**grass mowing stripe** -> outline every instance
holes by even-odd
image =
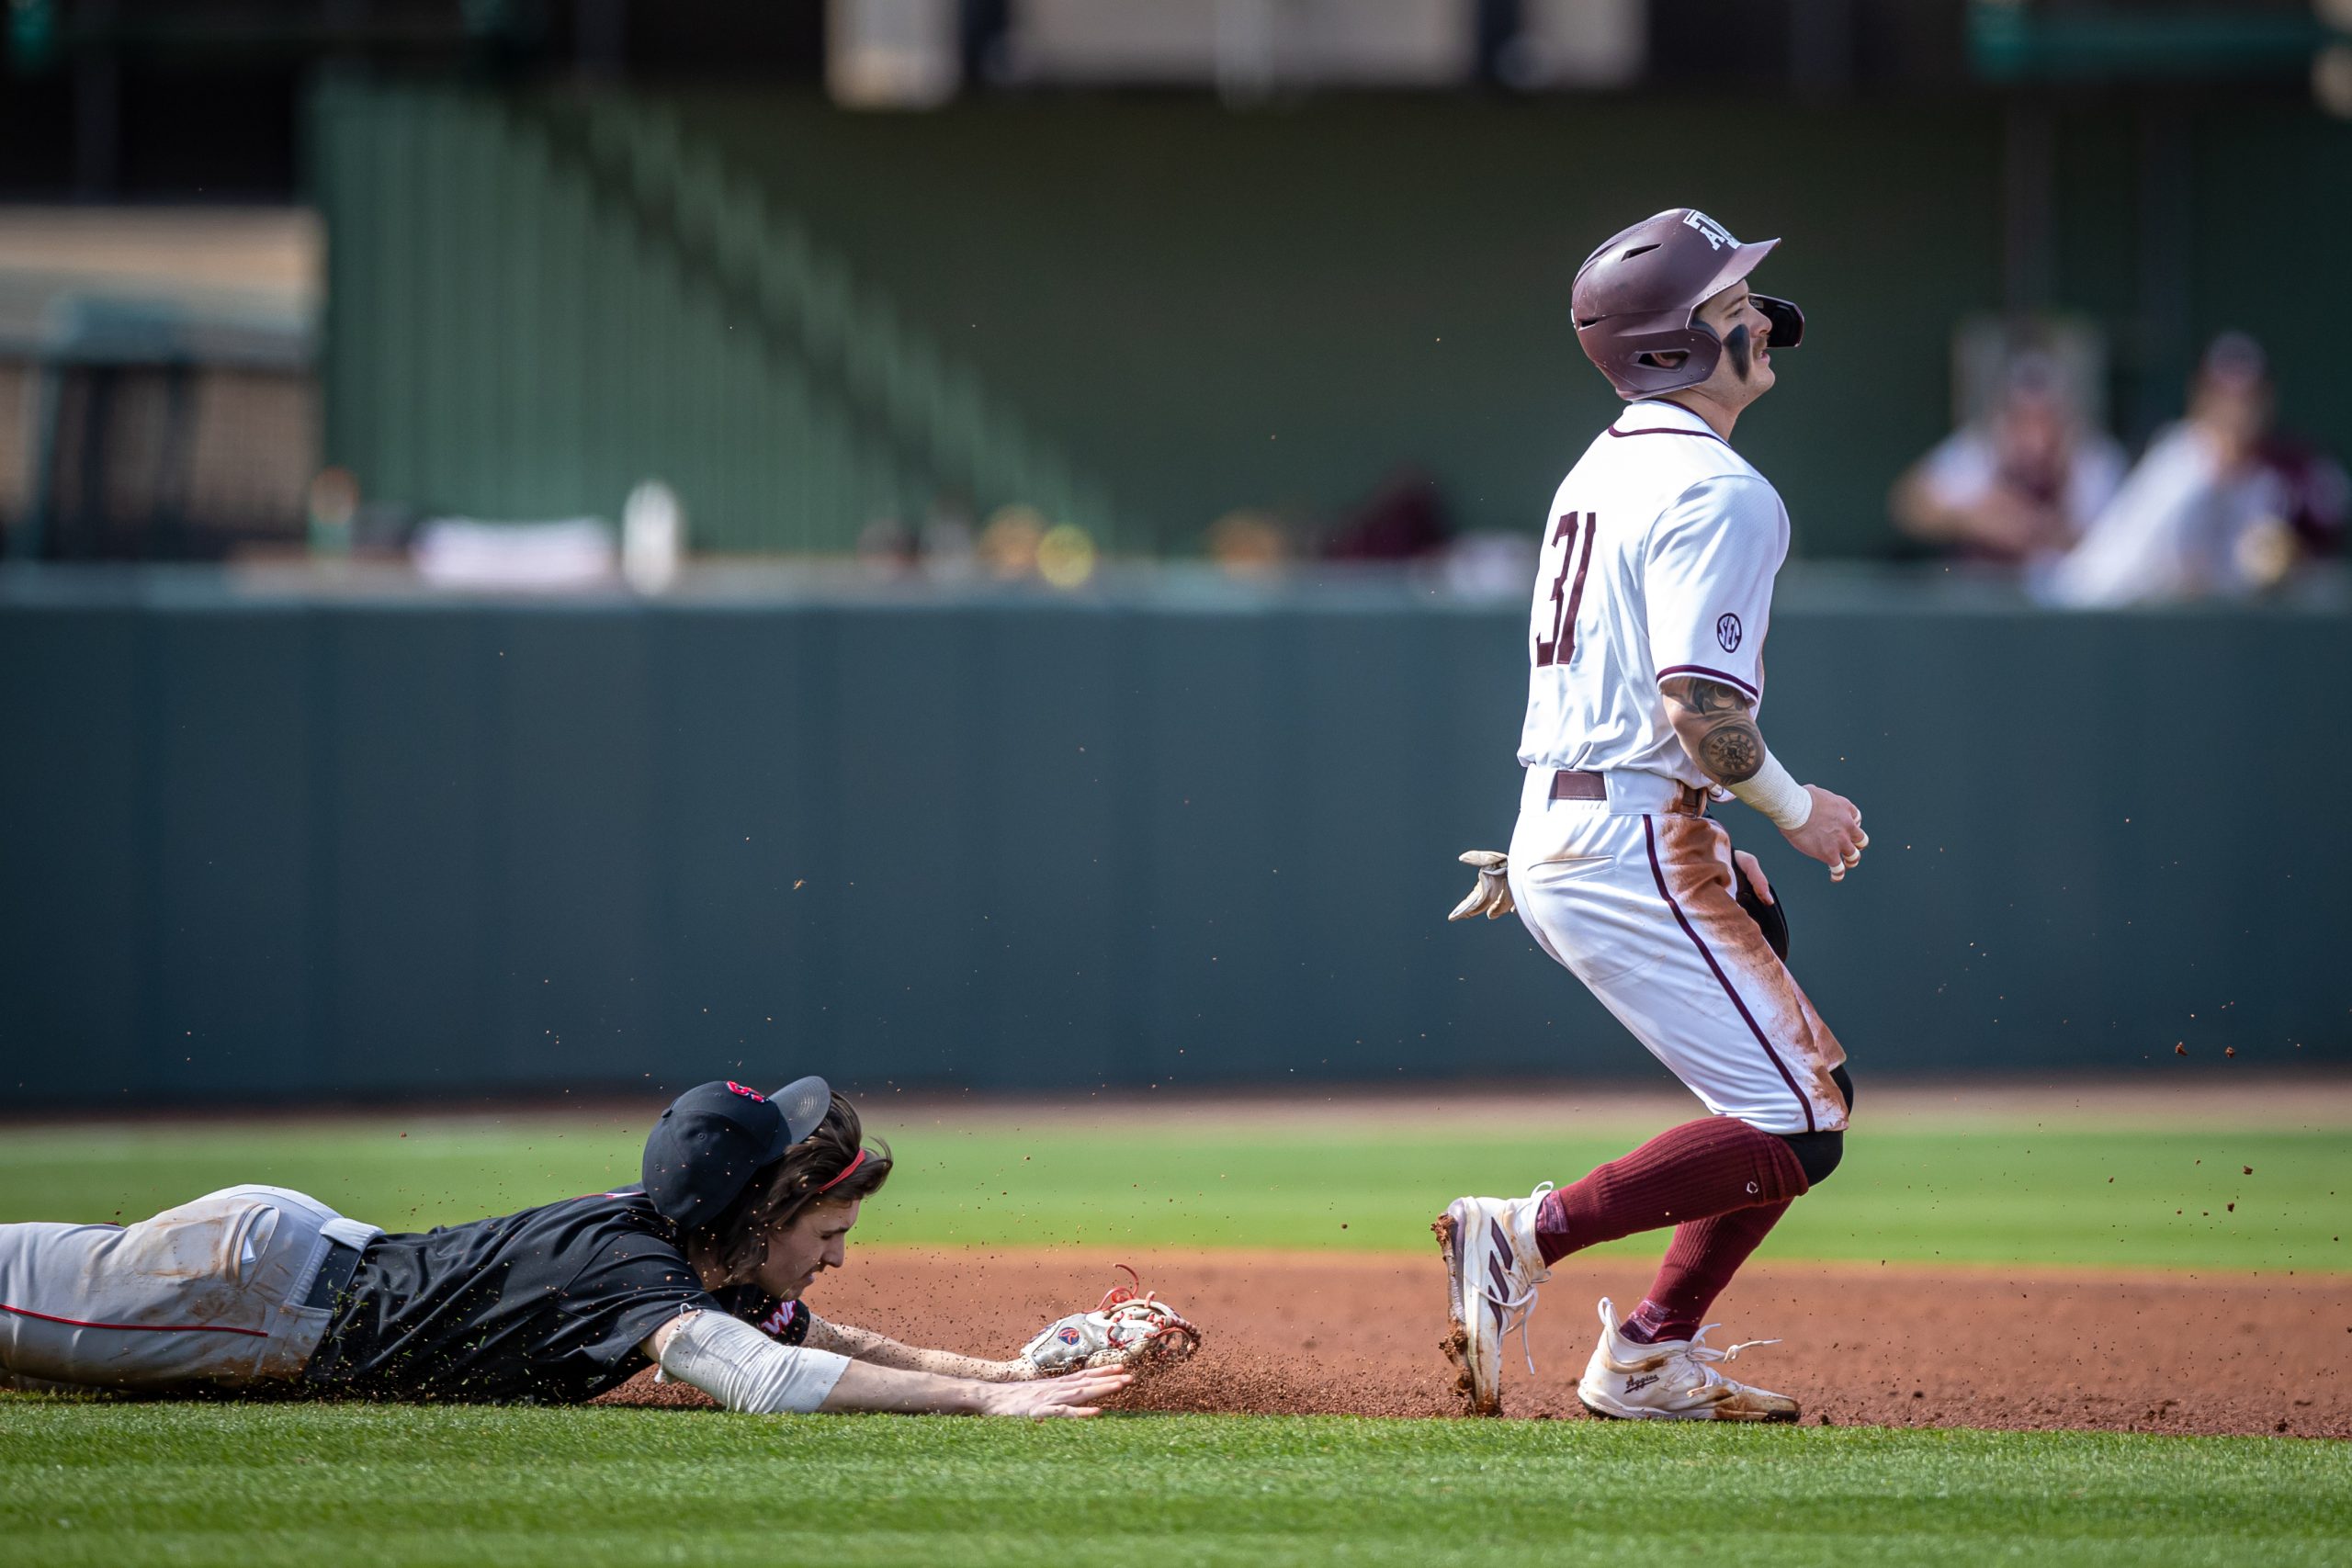
[[[1419,1252],[1435,1210],[1460,1191],[1523,1192],[1540,1178],[1566,1179],[1624,1150],[1639,1134],[1464,1141],[1456,1133],[1408,1138],[1311,1125],[1287,1134],[1204,1134],[1188,1125],[1026,1134],[989,1127],[923,1123],[891,1130],[900,1168],[885,1200],[870,1206],[861,1239],[911,1244],[1109,1242],[1139,1247],[1277,1247]],[[2030,1125],[1874,1130],[1865,1122],[1849,1138],[1846,1161],[1819,1199],[1797,1205],[1771,1238],[1774,1258],[2001,1262],[2240,1269],[2346,1269],[2340,1134],[2216,1128],[2191,1133],[2033,1129]],[[0,1219],[133,1219],[221,1185],[260,1180],[303,1189],[347,1213],[399,1230],[461,1221],[632,1180],[642,1130],[587,1117],[498,1122],[388,1119],[319,1127],[279,1122],[0,1132]],[[1630,1238],[1614,1250],[1649,1253],[1655,1238]]]
[[[770,1563],[821,1539],[827,1562],[1037,1562],[1146,1550],[1169,1562],[1471,1562],[1517,1556],[1577,1563],[1736,1548],[1741,1562],[1956,1562],[2020,1552],[2038,1562],[2325,1562],[2352,1533],[2352,1445],[2261,1439],[1890,1430],[1200,1417],[1127,1418],[1073,1424],[809,1417],[759,1420],[680,1412],[93,1404],[0,1397],[0,1561],[62,1564],[161,1561],[267,1568],[281,1562],[590,1563],[681,1561]]]

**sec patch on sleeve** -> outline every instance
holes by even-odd
[[[1716,639],[1725,652],[1736,651],[1740,644],[1743,635],[1742,624],[1737,615],[1727,613],[1720,615],[1715,625]]]

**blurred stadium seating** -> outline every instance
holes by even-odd
[[[2303,801],[2347,760],[2268,682],[2345,657],[2345,580],[2319,570],[2242,608],[2063,618],[1905,550],[1884,516],[1888,484],[1980,398],[1973,354],[2021,322],[2064,323],[2094,406],[2132,444],[2177,415],[2200,345],[2225,328],[2262,340],[2287,419],[2322,448],[2352,450],[2352,398],[2332,322],[2352,204],[2352,6],[2331,0],[16,0],[0,106],[0,619],[6,819],[40,826],[0,863],[0,942],[35,978],[0,990],[0,1032],[25,1096],[68,1100],[94,1076],[154,1095],[620,1081],[650,1055],[718,1067],[780,1032],[844,1076],[1025,1084],[1119,1039],[1127,1078],[1521,1072],[1569,1061],[1600,1022],[1521,948],[1436,926],[1454,848],[1505,830],[1526,534],[1558,475],[1613,405],[1568,331],[1566,284],[1592,243],[1633,216],[1690,201],[1747,235],[1785,234],[1770,280],[1810,310],[1808,342],[1739,438],[1791,501],[1800,556],[1773,644],[1775,740],[1850,781],[1903,850],[1803,918],[1828,1012],[1890,1067],[2136,1065],[2179,1040],[2337,1062],[2350,1045],[2324,948],[2343,830]],[[565,521],[575,597],[471,597],[421,582],[410,548],[445,519],[482,559],[509,523]],[[1458,533],[1448,565],[1332,566],[1407,474],[1417,542]],[[675,497],[690,560],[622,580],[612,523],[630,494]]]
[[[297,209],[235,209],[192,211],[0,207],[0,518],[17,557],[59,559],[212,558],[240,545],[301,543],[306,491],[319,466],[318,389],[314,370],[321,238],[311,215]]]
[[[2343,204],[2312,200],[2352,166],[2352,128],[2313,106],[2341,44],[2327,5],[1850,4],[1850,0],[1405,0],[1132,6],[857,0],[743,8],[701,4],[94,4],[36,0],[11,10],[11,90],[0,113],[0,195],[210,203],[224,196],[314,202],[329,234],[322,449],[379,516],[609,516],[642,478],[676,487],[702,552],[845,551],[877,524],[914,532],[946,497],[978,514],[1026,504],[1121,553],[1192,555],[1217,518],[1253,508],[1321,525],[1401,463],[1427,469],[1466,531],[1515,530],[1606,400],[1577,363],[1560,318],[1563,283],[1591,238],[1634,212],[1693,199],[1744,231],[1790,234],[1775,279],[1815,309],[1803,380],[1752,423],[1749,448],[1792,498],[1804,555],[1879,556],[1896,549],[1880,503],[1890,480],[1949,423],[1952,324],[1972,313],[2065,311],[2100,335],[2120,434],[2136,441],[2175,413],[2199,344],[2231,327],[2270,344],[2289,418],[2334,446],[2352,424],[2352,390],[2309,339],[2347,233]],[[300,531],[275,480],[268,519],[153,533],[152,554],[197,553]],[[887,102],[899,75],[932,113],[860,115],[826,103],[846,73]],[[32,546],[16,530],[16,553],[86,554],[68,529]],[[28,513],[23,480],[0,497],[0,526]]]

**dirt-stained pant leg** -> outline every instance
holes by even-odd
[[[1510,883],[1521,917],[1544,950],[1574,973],[1713,1112],[1738,1118],[1770,1133],[1796,1134],[1843,1128],[1847,1119],[1846,1100],[1828,1075],[1845,1059],[1842,1049],[1790,973],[1736,900],[1728,836],[1713,820],[1687,816],[1612,811],[1605,801],[1532,804],[1522,811],[1510,852]]]
[[[51,1224],[0,1224],[0,1368],[27,1378],[67,1384],[153,1391],[196,1384],[233,1386],[298,1377],[325,1331],[329,1311],[301,1305],[333,1242],[363,1247],[381,1231],[344,1217],[303,1194],[277,1188],[249,1186],[224,1190],[126,1227]]]
[[[1811,1131],[1836,1131],[1847,1125],[1849,1101],[1830,1075],[1847,1060],[1845,1052],[1783,960],[1774,953],[1755,921],[1737,904],[1729,835],[1711,819],[1679,816],[1648,818],[1658,859],[1658,871],[1670,897],[1724,976],[1726,993],[1737,998],[1743,1021],[1752,1022],[1761,1042],[1768,1043],[1813,1113]]]

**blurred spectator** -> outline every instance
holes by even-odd
[[[1538,568],[1542,535],[1535,530],[1473,532],[1460,536],[1447,548],[1442,565],[1442,579],[1450,592],[1468,600],[1492,602],[1523,600]]]
[[[1280,520],[1264,512],[1244,509],[1229,512],[1211,525],[1204,539],[1208,557],[1227,574],[1238,577],[1268,576],[1279,570],[1290,549]]]
[[[1905,534],[1965,558],[2019,565],[2050,560],[2072,547],[2121,483],[2126,462],[2122,448],[2105,433],[2085,429],[2055,360],[2041,353],[2019,355],[2007,368],[1996,404],[1984,417],[1953,433],[1902,476],[1890,499],[1891,511]]]
[[[978,572],[973,506],[967,495],[951,487],[934,495],[927,519],[921,531],[920,548],[925,571],[936,581],[962,581]]]
[[[1345,517],[1326,544],[1323,554],[1333,560],[1398,561],[1428,555],[1442,548],[1453,530],[1450,515],[1434,479],[1418,468],[1408,467],[1396,469],[1370,499]]]
[[[2345,471],[2330,458],[2274,431],[2275,392],[2263,350],[2249,335],[2228,332],[2212,342],[2191,385],[2188,417],[2158,434],[2116,497],[2095,522],[2079,547],[2055,567],[2044,587],[2046,598],[2062,604],[2093,606],[2246,594],[2272,586],[2302,557],[2338,549],[2346,525],[2347,487]]]
[[[1043,513],[1032,505],[1011,503],[997,508],[980,535],[976,547],[977,557],[989,573],[1000,580],[1011,581],[1034,576],[1037,570],[1039,545],[1048,526]]]
[[[894,575],[913,570],[919,561],[920,547],[917,536],[895,516],[875,516],[859,531],[854,550],[861,564],[877,575]]]
[[[1036,573],[1050,586],[1061,589],[1080,588],[1092,577],[1099,563],[1099,552],[1089,532],[1075,524],[1062,523],[1046,529],[1036,544]]]

